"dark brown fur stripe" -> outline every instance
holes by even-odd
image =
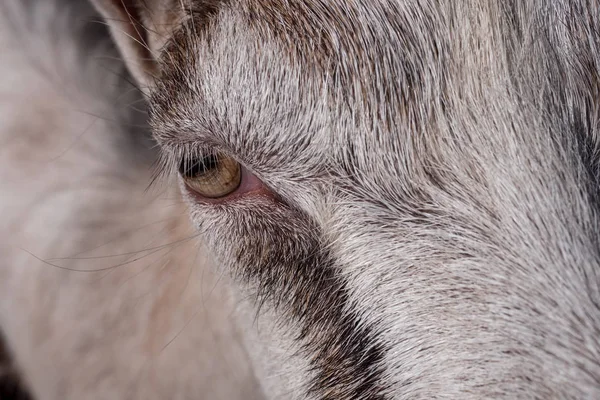
[[[232,221],[236,219],[244,221],[246,232],[240,232],[240,243],[235,248],[237,272],[245,280],[258,287],[260,300],[274,305],[276,310],[284,315],[296,331],[298,341],[303,345],[304,357],[310,360],[316,375],[309,390],[321,399],[334,400],[366,399],[381,400],[385,399],[382,383],[382,361],[385,350],[383,345],[376,340],[376,335],[372,328],[359,323],[359,317],[350,311],[347,287],[326,247],[320,239],[319,231],[307,217],[280,204],[276,213],[281,224],[272,224],[262,215],[256,215],[268,210],[239,210],[227,218]]]
[[[383,375],[385,348],[378,340],[375,328],[364,323],[351,307],[348,287],[326,244],[317,226],[303,213],[276,200],[267,205],[232,204],[219,210],[215,217],[213,207],[207,209],[206,223],[211,225],[200,229],[208,231],[215,251],[224,251],[219,256],[231,269],[246,286],[256,287],[259,304],[275,308],[284,329],[290,331],[300,345],[302,358],[309,360],[314,377],[307,390],[312,397],[324,400],[387,400]],[[190,22],[195,26],[184,26],[174,34],[165,49],[157,85],[151,98],[150,112],[154,125],[177,118],[177,109],[172,102],[180,95],[190,90],[188,74],[196,69],[195,58],[188,53],[196,47],[194,42],[210,36],[207,27],[219,12],[218,5],[226,2],[208,2],[206,8],[201,1],[195,3]],[[220,222],[213,224],[211,218],[218,218]],[[195,36],[191,38],[189,32],[194,32]]]
[[[351,309],[347,285],[322,238],[318,229],[303,212],[291,210],[288,206],[279,203],[266,206],[224,209],[225,219],[220,223],[233,225],[220,230],[219,226],[211,227],[217,234],[216,239],[234,226],[244,226],[242,231],[238,231],[235,238],[227,238],[233,247],[228,250],[235,254],[235,261],[232,267],[240,279],[252,287],[257,287],[259,301],[273,307],[282,318],[284,329],[290,329],[301,347],[302,357],[310,361],[315,376],[307,391],[317,398],[325,400],[348,400],[355,399],[382,400],[386,399],[383,377],[383,360],[386,350],[384,345],[376,339],[378,335],[374,328],[364,323]]]

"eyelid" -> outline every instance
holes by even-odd
[[[204,204],[224,204],[229,202],[241,200],[246,197],[257,196],[262,196],[272,199],[276,198],[275,194],[254,174],[241,164],[241,174],[242,172],[241,182],[238,188],[233,192],[231,194],[221,198],[209,198],[201,195],[186,184],[184,180],[180,177],[185,192],[194,202]]]
[[[213,145],[209,143],[200,143],[197,141],[178,141],[172,140],[167,146],[161,142],[159,156],[154,169],[153,175],[151,179],[151,186],[159,182],[163,179],[169,179],[175,176],[180,176],[180,166],[186,160],[191,160],[201,158],[207,155],[215,153],[220,153],[228,155],[233,153],[228,149],[221,146]],[[233,158],[239,161],[237,157],[231,157]]]
[[[180,183],[180,188],[189,200],[199,204],[211,204],[215,205],[224,204],[229,202],[242,200],[247,197],[259,196],[273,200],[279,199],[279,196],[275,193],[257,176],[251,171],[235,156],[231,149],[218,145],[207,143],[200,144],[197,142],[185,142],[171,143],[171,146],[163,147],[160,156],[153,182],[158,181],[160,177],[164,177],[176,175]],[[220,198],[208,198],[203,196],[187,185],[184,179],[180,173],[180,166],[184,159],[192,160],[201,157],[215,153],[221,153],[234,159],[239,162],[242,176],[240,184],[236,190],[227,196]]]

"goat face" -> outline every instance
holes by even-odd
[[[242,294],[255,308],[248,318],[262,327],[252,345],[260,377],[273,398],[356,399],[425,398],[585,398],[600,394],[598,191],[598,107],[600,55],[598,7],[592,2],[395,1],[279,0],[196,1],[181,7],[178,1],[161,0],[147,8],[125,7],[152,60],[132,68],[150,88],[151,121],[168,170],[180,168],[182,193],[189,203],[192,218],[210,244],[217,260],[236,277]],[[142,26],[171,26],[164,35],[146,34]],[[122,12],[102,0],[97,0],[106,15]],[[136,43],[118,40],[125,54],[133,54]],[[151,24],[155,17],[170,24]]]

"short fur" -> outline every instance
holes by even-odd
[[[151,142],[143,99],[131,81],[102,21],[90,5],[78,0],[1,0],[0,5],[0,227],[0,334],[6,341],[5,352],[0,348],[0,400],[12,400],[29,391],[34,400],[134,400],[195,399],[242,400],[262,398],[240,339],[240,333],[231,316],[236,307],[227,288],[227,277],[215,273],[187,219],[186,207],[178,198],[176,186],[147,191],[156,157],[155,143]],[[18,379],[20,394],[14,391]]]
[[[435,1],[431,0],[337,0],[141,1],[93,0],[111,25],[124,58],[139,81],[148,87],[151,123],[168,171],[200,151],[217,149],[237,159],[264,182],[272,194],[247,196],[217,205],[200,203],[183,190],[192,217],[222,271],[229,272],[243,312],[236,313],[255,372],[268,399],[369,399],[600,398],[600,294],[599,191],[600,7],[592,0]],[[139,62],[139,42],[119,39],[123,21],[130,21],[143,39],[150,66]],[[175,8],[177,17],[158,32],[153,27]]]

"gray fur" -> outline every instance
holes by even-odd
[[[140,69],[134,59],[129,65],[140,81],[149,85],[152,125],[168,171],[202,150],[216,148],[236,158],[264,182],[272,194],[243,197],[217,206],[199,203],[183,189],[192,220],[201,232],[220,271],[229,272],[241,306],[236,314],[257,376],[269,399],[541,398],[594,399],[600,397],[599,165],[598,118],[600,87],[600,7],[592,0],[432,1],[303,0],[178,1],[159,0],[144,9],[135,26],[151,31],[152,16],[163,21],[166,5],[180,6],[177,21],[146,42],[154,67]],[[126,61],[135,52],[121,39],[119,45]],[[94,0],[107,17],[111,0]]]
[[[179,154],[201,146],[215,146],[235,156],[291,206],[316,223],[321,249],[327,248],[350,296],[343,306],[376,335],[370,343],[386,349],[378,382],[365,398],[489,398],[597,398],[600,388],[598,252],[597,141],[598,14],[594,3],[528,2],[338,2],[313,0],[300,2],[246,1],[226,4],[197,37],[179,34],[164,52],[162,68],[152,99],[155,133],[164,151]],[[297,245],[303,244],[301,229],[260,199],[249,198],[217,209],[191,201],[193,219],[210,234],[222,260],[241,275],[257,266],[234,257],[238,251],[261,254],[261,246],[238,247],[254,242],[247,235],[269,235],[270,229],[251,230],[267,223],[294,231]],[[282,302],[310,294],[311,288],[272,292],[259,277],[258,285],[291,332],[305,329],[316,320],[294,320]],[[259,240],[283,266],[274,267],[282,280],[299,276],[288,256],[277,252],[284,235],[270,235]],[[321,355],[309,338],[295,343],[299,352],[308,349],[310,360]],[[336,395],[317,390],[318,398],[347,398],[339,387]],[[301,386],[306,370],[292,371]],[[364,379],[357,370],[350,385]],[[307,389],[314,388],[314,379],[303,381]]]
[[[212,271],[212,266],[188,221],[185,205],[179,200],[176,185],[163,186],[162,190],[147,190],[157,153],[146,123],[143,99],[131,81],[104,25],[89,4],[76,0],[1,0],[0,5],[0,269],[0,335],[6,338],[6,358],[0,347],[0,363],[10,362],[10,371],[0,364],[0,399],[13,400],[12,381],[19,372],[23,388],[37,400],[68,400],[261,399],[236,323],[230,317],[235,308],[226,278]]]

